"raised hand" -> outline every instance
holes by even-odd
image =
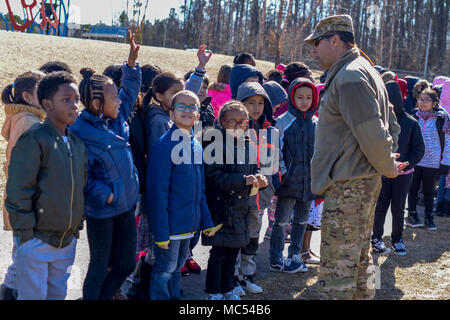
[[[201,45],[198,50],[197,54],[199,63],[199,67],[200,69],[204,69],[211,58],[213,54],[211,51],[208,56],[206,53],[206,50],[207,46],[205,45]]]
[[[135,68],[136,66],[136,62],[138,57],[139,51],[141,46],[136,44],[135,41],[135,33],[131,33],[133,32],[130,30],[128,30],[128,40],[130,44],[130,51],[128,59],[128,66],[132,68]]]

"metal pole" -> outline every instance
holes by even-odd
[[[427,47],[426,52],[425,62],[424,73],[424,79],[426,79],[428,69],[429,51],[431,35],[432,23],[432,19],[430,19],[428,35]]]

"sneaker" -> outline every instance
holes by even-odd
[[[240,284],[245,291],[250,293],[257,294],[262,293],[263,291],[263,289],[255,283],[254,279],[254,275],[250,276],[245,276],[244,275],[243,280],[239,281]]]
[[[190,274],[188,269],[185,264],[180,270],[180,271],[183,277],[184,276],[189,276]]]
[[[220,294],[208,294],[206,301],[207,300],[225,300],[223,295],[219,293]]]
[[[190,272],[195,273],[199,273],[201,272],[201,268],[199,264],[193,259],[188,259],[185,264],[185,265]]]
[[[223,295],[225,301],[226,300],[235,300],[233,301],[241,300],[240,296],[238,294],[237,295],[233,289],[232,291],[228,292]]]
[[[317,265],[320,264],[320,257],[314,254],[312,251],[309,250],[301,254],[301,258],[303,259],[304,263],[309,264],[313,264]]]
[[[239,279],[237,276],[234,276],[233,279],[234,290],[236,294],[238,294],[240,296],[245,296],[246,294],[245,290],[241,287]]]
[[[393,246],[393,252],[397,255],[403,256],[406,255],[406,249],[404,244],[403,243],[401,239],[398,243],[394,243]]]
[[[294,261],[293,259],[289,258],[281,258],[278,262],[274,263],[271,264],[269,269],[272,271],[275,271],[288,273],[307,272],[308,270],[301,259],[297,255],[298,259]]]
[[[272,228],[269,226],[266,231],[265,235],[265,239],[270,239],[271,237],[272,232]]]
[[[294,272],[308,272],[308,269],[305,264],[302,258],[298,255],[294,255],[291,257],[292,263],[291,263],[293,270],[294,268]]]
[[[433,217],[431,216],[427,217],[425,217],[425,221],[424,225],[426,226],[428,230],[434,231],[438,229],[437,228],[433,221]]]
[[[372,241],[372,252],[381,255],[385,255],[390,253],[391,251],[390,249],[385,246],[384,242],[380,239],[375,239],[373,240]]]
[[[417,212],[411,211],[406,219],[406,225],[410,227],[415,228],[424,227],[424,224],[420,222],[420,221],[417,216]]]

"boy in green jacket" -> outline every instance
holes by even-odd
[[[76,80],[66,72],[56,72],[48,75],[39,82],[38,89],[39,102],[48,114],[44,123],[35,125],[22,135],[12,152],[7,185],[7,198],[5,204],[10,214],[10,219],[14,234],[14,240],[18,246],[17,255],[17,278],[18,300],[64,300],[67,292],[67,281],[70,275],[70,267],[74,263],[76,243],[83,221],[84,195],[83,191],[87,177],[87,154],[83,142],[68,131],[67,127],[76,120],[78,113],[79,96]]]

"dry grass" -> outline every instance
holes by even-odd
[[[450,245],[448,241],[448,235],[450,231],[450,218],[435,217],[435,222],[438,227],[438,231],[429,231],[423,228],[417,229],[406,228],[403,235],[407,252],[407,256],[397,256],[393,254],[386,256],[373,256],[375,265],[380,268],[380,277],[377,283],[376,300],[450,300]],[[271,272],[268,276],[262,277],[258,282],[264,289],[264,293],[256,295],[250,295],[249,299],[274,300],[314,300],[319,299],[318,288],[318,267],[308,265],[309,271],[305,274],[283,274]],[[390,246],[390,238],[384,238],[385,243]]]

